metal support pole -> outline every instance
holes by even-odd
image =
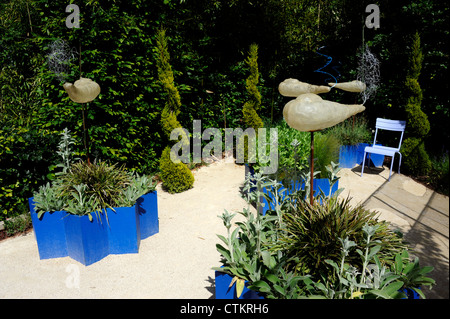
[[[313,205],[313,193],[314,167],[314,133],[312,130],[310,133],[311,137],[310,152],[310,204]]]
[[[87,159],[88,164],[91,164],[90,160],[89,145],[89,138],[87,124],[87,112],[88,102],[87,104],[83,103],[82,113],[83,119],[83,129],[84,141],[84,145],[86,153]]]

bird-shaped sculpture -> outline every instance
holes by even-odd
[[[100,86],[95,82],[90,79],[85,78],[81,78],[73,83],[75,84],[69,83],[64,83],[63,87],[68,94],[71,100],[77,103],[87,103],[93,100],[99,95],[100,91]]]
[[[361,92],[365,90],[366,88],[366,84],[358,80],[355,80],[350,82],[334,83],[328,83],[329,86],[337,88],[345,91],[352,92]]]
[[[300,94],[296,99],[292,100],[286,104],[283,110],[283,115],[285,120],[290,127],[300,131],[309,131],[311,132],[324,129],[335,125],[356,114],[365,110],[364,105],[346,105],[331,101],[324,100],[318,95],[312,93]]]
[[[297,80],[297,79],[290,78],[285,80],[279,84],[279,91],[281,95],[289,97],[296,97],[302,94],[309,93],[313,93],[317,94],[330,92],[331,88],[326,86],[320,86],[314,85]]]

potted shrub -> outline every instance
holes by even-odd
[[[140,240],[158,232],[157,195],[151,178],[130,173],[121,168],[101,162],[95,163],[80,162],[71,165],[70,169],[52,183],[41,187],[34,197],[29,199],[32,220],[41,259],[69,256],[85,265],[91,264],[110,254],[137,253],[139,249]]]
[[[367,126],[367,122],[361,117],[352,117],[352,118],[328,129],[327,134],[335,136],[338,140],[340,144],[339,153],[339,163],[341,168],[352,168],[356,165],[360,165],[363,161],[364,151],[364,147],[371,145],[372,135]],[[382,166],[384,159],[384,155],[372,154],[370,158],[374,166]]]
[[[62,162],[55,167],[61,167],[62,171],[55,174],[57,178],[51,183],[40,187],[38,192],[29,201],[31,217],[40,257],[42,259],[69,256],[85,265],[95,262],[110,254],[137,253],[139,249],[140,240],[159,232],[158,218],[157,195],[152,178],[144,175],[133,174],[116,165],[109,165],[101,161],[92,163],[81,161],[74,163],[70,147],[74,142],[70,135],[68,130],[64,130],[61,141],[58,147],[58,154],[62,156]]]

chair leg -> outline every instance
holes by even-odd
[[[389,176],[388,181],[390,181],[390,176],[391,178],[392,170],[394,161],[395,153],[392,157],[391,162]]]
[[[361,177],[363,176],[364,167],[365,163],[366,152],[364,152],[364,154],[362,166]]]
[[[400,174],[400,169],[402,157],[402,155],[399,151],[398,153],[400,157],[399,160],[398,174]]]

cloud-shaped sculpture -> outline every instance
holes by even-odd
[[[63,87],[68,94],[71,100],[77,103],[87,103],[95,99],[99,95],[100,91],[100,86],[95,82],[90,79],[85,78],[81,78],[73,83],[75,84],[69,83],[64,83]]]
[[[319,86],[313,85],[297,80],[298,79],[289,78],[280,83],[278,88],[281,95],[289,97],[297,97],[302,94],[311,93],[319,94],[320,93],[325,93],[329,92],[332,88],[325,86]]]
[[[333,86],[339,89],[350,92],[363,92],[366,88],[366,84],[358,80],[355,80],[350,82],[334,83],[328,83],[329,86],[333,87]]]
[[[346,105],[335,102],[324,100],[318,95],[310,93],[306,93],[298,96],[296,99],[292,100],[286,104],[283,110],[284,119],[290,127],[302,131],[314,131],[321,130],[325,128],[333,126],[356,114],[365,110],[364,105]]]

